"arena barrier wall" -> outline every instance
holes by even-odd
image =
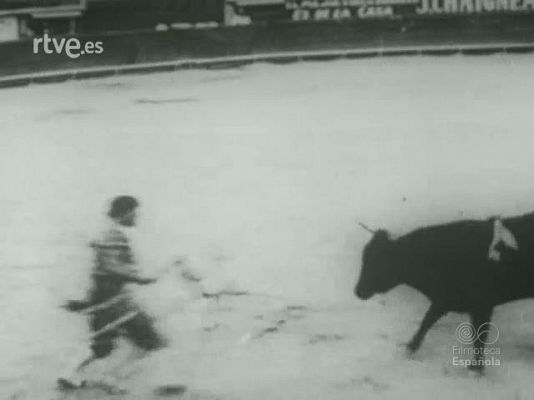
[[[322,60],[341,58],[424,54],[428,55],[465,54],[484,54],[498,52],[528,52],[534,50],[534,14],[496,15],[418,18],[407,20],[362,20],[343,22],[332,21],[310,22],[289,22],[203,29],[173,30],[165,32],[146,31],[116,34],[77,36],[80,41],[102,41],[104,49],[103,54],[85,55],[73,60],[65,54],[34,54],[32,41],[0,43],[0,87],[13,86],[133,73],[141,73],[193,68],[216,68],[233,67],[254,62],[276,62],[283,63],[307,60]]]

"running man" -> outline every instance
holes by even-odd
[[[120,336],[124,336],[140,349],[147,351],[154,351],[164,347],[165,341],[155,329],[152,319],[135,304],[127,290],[127,285],[132,283],[143,285],[153,283],[155,279],[144,277],[140,275],[135,266],[135,261],[125,229],[136,225],[138,202],[133,196],[119,196],[112,200],[108,214],[111,224],[100,239],[90,244],[95,253],[95,262],[92,273],[92,285],[88,300],[84,301],[70,301],[66,306],[68,310],[86,313],[90,315],[91,339],[91,354],[77,365],[67,376],[62,376],[58,379],[58,383],[61,388],[75,388],[83,386],[85,382],[82,378],[84,369],[95,360],[104,358],[111,354],[115,346],[116,339]]]

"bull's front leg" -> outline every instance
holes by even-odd
[[[471,365],[469,365],[469,369],[482,373],[484,369],[484,351],[488,333],[489,325],[485,328],[484,324],[489,324],[492,314],[492,308],[479,310],[471,313],[471,319],[475,332],[474,349],[478,349],[475,353],[473,361]]]
[[[413,353],[417,351],[420,347],[423,341],[426,334],[437,321],[448,312],[445,309],[433,302],[430,307],[427,311],[421,323],[419,328],[407,345],[407,350]]]

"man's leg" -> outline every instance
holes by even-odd
[[[145,369],[143,377],[160,395],[182,394],[187,389],[183,383],[184,375],[176,372],[176,369],[168,367],[170,360],[164,357],[173,356],[168,352],[156,352],[156,350],[160,350],[167,346],[167,342],[157,330],[151,317],[141,311],[139,314],[125,325],[126,335],[143,353],[138,353],[136,361],[150,354],[150,356],[143,364]]]
[[[114,333],[108,334],[93,340],[90,347],[90,351],[86,349],[82,354],[77,354],[78,358],[76,360],[74,365],[71,364],[65,368],[64,372],[60,376],[58,380],[59,385],[64,388],[73,388],[82,387],[85,383],[85,369],[95,361],[107,357],[113,350],[115,337]]]
[[[139,312],[137,316],[125,324],[124,327],[126,331],[126,336],[138,347],[146,351],[153,351],[158,350],[166,346],[166,340],[159,334],[155,328],[153,320],[148,315],[143,312]]]
[[[70,361],[63,369],[58,378],[58,385],[62,388],[71,388],[82,387],[84,383],[82,376],[83,370],[96,359],[93,353],[88,348],[84,348],[83,350],[79,351],[72,357],[70,357]]]
[[[92,339],[90,350],[84,349],[83,354],[78,353],[74,365],[70,363],[58,379],[58,383],[61,388],[71,389],[84,386],[85,382],[84,375],[85,369],[95,361],[106,357],[114,350],[114,344],[117,334],[114,330],[102,334]],[[103,310],[93,315],[90,322],[90,327],[93,332],[97,332],[109,323],[113,318],[113,314],[107,310]]]

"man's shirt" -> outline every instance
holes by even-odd
[[[113,224],[110,228],[106,230],[98,240],[92,242],[91,245],[95,252],[95,258],[93,270],[93,278],[92,301],[93,304],[108,300],[113,297],[119,295],[128,295],[123,286],[130,282],[139,282],[142,280],[135,266],[135,261],[128,237],[123,228],[117,224]]]

